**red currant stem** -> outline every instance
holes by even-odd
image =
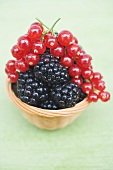
[[[77,64],[76,58],[78,57],[74,57],[74,60]]]
[[[45,28],[49,29],[49,27],[44,24],[40,19],[36,18],[36,20],[38,20]]]
[[[67,47],[64,47],[65,51],[65,55],[66,55]]]
[[[49,32],[53,31],[53,29],[54,27],[61,18],[58,18],[56,21],[48,31]]]
[[[45,35],[49,32],[48,31],[44,31],[42,34],[41,40],[42,39],[43,40]]]
[[[99,89],[98,91],[97,89],[93,87],[93,91],[96,93],[99,93]]]
[[[46,35],[48,31],[45,31],[41,34]]]
[[[20,70],[16,69],[16,72],[20,72]]]

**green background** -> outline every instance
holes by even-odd
[[[17,38],[21,35],[25,34],[31,23],[35,21],[35,17],[38,17],[48,25],[51,26],[59,16],[63,19],[56,25],[56,30],[61,31],[59,30],[66,29],[71,30],[75,36],[79,39],[79,43],[83,46],[87,53],[92,54],[93,60],[94,70],[99,71],[104,75],[104,79],[106,82],[108,92],[109,91],[113,94],[113,0],[97,0],[93,1],[89,0],[47,0],[36,0],[32,1],[28,0],[0,0],[0,170],[113,170],[113,105],[113,101],[106,103],[99,102],[95,104],[91,104],[87,110],[83,112],[79,118],[73,123],[67,127],[61,130],[49,131],[40,130],[29,123],[22,117],[21,112],[9,99],[5,93],[5,88],[4,81],[5,77],[4,70],[4,66],[7,60],[11,58],[10,49],[16,42]]]

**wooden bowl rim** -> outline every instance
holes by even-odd
[[[73,107],[64,109],[54,110],[43,109],[32,106],[29,105],[23,102],[16,96],[11,87],[11,83],[10,83],[7,78],[5,83],[6,85],[6,91],[9,97],[13,102],[16,105],[22,110],[25,112],[28,112],[29,114],[38,115],[46,117],[57,117],[64,116],[68,117],[66,116],[71,116],[71,115],[79,113],[86,109],[90,103],[89,103],[87,98],[84,99],[84,100],[77,104]]]

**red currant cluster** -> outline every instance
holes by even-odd
[[[53,29],[55,25],[59,20],[59,18],[55,23],[50,29],[41,22],[36,22],[32,24],[28,30],[27,34],[24,35],[18,38],[17,43],[17,44],[12,47],[11,51],[13,56],[16,60],[9,60],[6,65],[6,69],[5,70],[8,75],[8,77],[12,83],[13,83],[17,82],[18,78],[18,72],[26,72],[29,68],[29,66],[33,66],[37,64],[40,60],[40,55],[43,54],[46,50],[46,48],[49,48],[52,56],[59,58],[60,63],[65,67],[68,69],[69,73],[72,78],[71,81],[77,84],[78,84],[78,86],[82,88],[83,92],[87,93],[88,95],[88,99],[91,103],[91,101],[96,102],[99,98],[103,101],[105,102],[109,100],[110,96],[109,92],[105,91],[105,83],[102,79],[102,75],[98,72],[93,72],[93,68],[91,64],[92,57],[90,55],[86,54],[84,50],[78,45],[78,41],[76,37],[74,37],[72,33],[69,31],[65,30],[61,31],[58,35],[57,33],[53,31]],[[44,28],[45,26],[47,29],[46,31]],[[83,81],[83,77],[84,79],[86,81]]]

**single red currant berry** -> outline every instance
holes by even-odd
[[[84,81],[80,78],[72,78],[71,81],[72,82],[78,85],[79,87],[82,86],[83,82]]]
[[[77,53],[76,58],[83,56],[85,53],[85,51],[81,49],[81,51]]]
[[[6,69],[8,73],[15,73],[16,71],[15,64],[15,60],[9,60],[6,65]]]
[[[71,44],[78,44],[78,39],[74,36],[72,41]]]
[[[110,101],[110,93],[106,91],[103,91],[99,93],[99,98],[102,100],[100,101],[107,102],[109,99]]]
[[[96,93],[92,92],[91,91],[88,95],[88,101],[91,102],[97,102],[98,100],[98,95]]]
[[[67,49],[68,55],[72,57],[76,57],[79,52],[80,54],[81,49],[79,45],[77,44],[70,44]]]
[[[90,55],[86,54],[84,54],[84,55],[79,57],[77,61],[79,66],[81,66],[83,68],[88,68],[90,66],[92,58]]]
[[[15,57],[17,59],[23,58],[25,54],[23,50],[20,50],[18,46],[16,45],[14,45],[11,50],[11,52],[14,58]]]
[[[26,72],[29,68],[28,64],[26,63],[24,59],[20,59],[15,62],[15,66],[17,70],[18,71],[22,72]]]
[[[47,32],[47,33],[44,37],[44,41],[46,41],[46,39],[50,36],[52,36],[52,32]]]
[[[46,50],[46,46],[44,42],[40,40],[39,41],[34,43],[32,47],[33,52],[39,54],[43,54]]]
[[[35,22],[31,24],[31,26],[35,25],[40,27],[40,28],[43,33],[44,29],[42,25],[40,24],[42,23],[37,22]]]
[[[88,68],[89,69],[93,71],[93,66],[90,64]],[[93,73],[92,76],[93,78]]]
[[[82,72],[82,77],[86,79],[90,79],[91,76],[92,78],[93,71],[90,69],[83,69]]]
[[[95,83],[102,79],[104,77],[100,74],[102,73],[97,72],[93,72],[93,76],[91,80],[91,81]]]
[[[64,47],[59,45],[55,48],[50,49],[50,53],[55,57],[60,57],[64,56],[65,52]]]
[[[73,38],[73,36],[71,32],[67,30],[65,30],[61,31],[58,35],[58,39],[59,43],[63,46],[67,46],[71,43],[69,42],[72,42]]]
[[[8,74],[10,73],[6,67],[5,69],[5,73]]]
[[[18,73],[9,73],[8,75],[8,79],[11,81],[9,82],[16,83],[18,79]]]
[[[69,69],[69,73],[71,77],[76,77],[77,75],[77,77],[81,75],[81,69],[78,67],[80,66],[78,66],[76,64],[72,65]]]
[[[28,35],[29,37],[32,41],[36,41],[40,39],[42,35],[42,31],[40,27],[36,25],[32,25],[29,29],[28,31]]]
[[[28,65],[29,65],[33,66],[37,64],[40,60],[40,56],[36,54],[31,53],[27,55],[26,54],[25,61]]]
[[[20,37],[19,37],[17,41],[17,44],[19,48],[20,49],[24,51],[26,53],[30,51],[32,43],[31,45],[31,41],[27,35],[25,35]]]
[[[56,48],[58,44],[57,38],[51,35],[47,36],[45,39],[45,43],[48,48]]]
[[[82,86],[82,88],[83,92],[88,94],[90,94],[88,93],[93,91],[93,86],[91,82],[85,82]]]
[[[64,56],[60,58],[60,63],[65,67],[69,67],[73,65],[74,64],[74,60],[69,56],[68,55],[64,55]]]
[[[105,83],[104,81],[100,80],[99,81],[95,83],[95,88],[100,91],[102,91],[106,88]]]

